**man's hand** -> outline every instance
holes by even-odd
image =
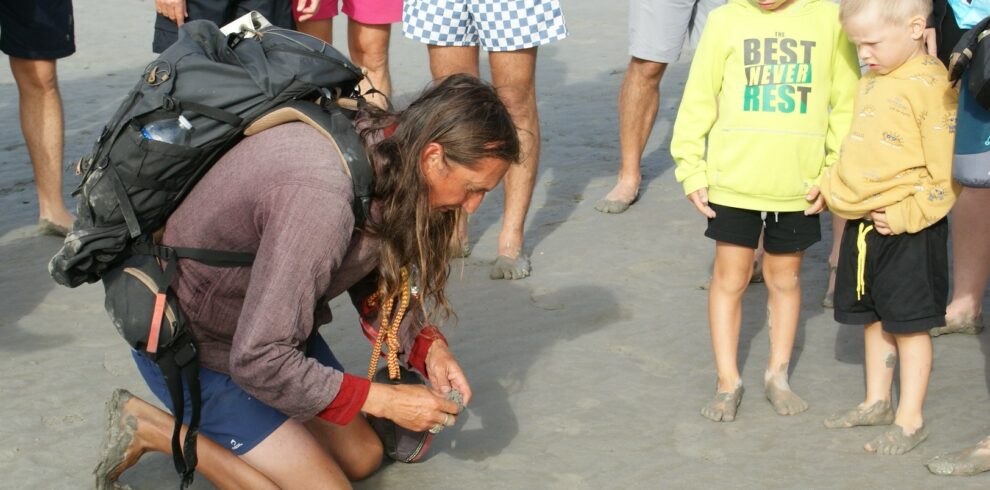
[[[321,0],[298,0],[297,9],[300,14],[297,21],[304,21],[308,20],[316,13],[320,6]]]
[[[438,425],[453,426],[456,422],[456,415],[459,408],[456,403],[438,395],[424,386],[420,385],[395,385],[380,383],[371,383],[367,398],[362,408],[365,413],[388,419],[405,428],[420,432],[428,430]]]
[[[467,406],[471,398],[471,388],[461,368],[446,344],[441,340],[435,340],[428,351],[426,356],[425,363],[430,380],[434,390],[444,397],[455,387],[462,395],[464,405]]]
[[[893,233],[889,227],[884,207],[870,212],[870,217],[873,222],[875,231],[882,235],[892,235]]]
[[[805,197],[808,202],[813,203],[804,212],[805,215],[809,216],[821,213],[825,208],[825,201],[818,186],[813,186]]]
[[[183,25],[187,16],[186,4],[185,0],[155,0],[156,11],[163,16],[172,20],[179,26]]]
[[[687,197],[690,202],[695,205],[696,209],[702,214],[708,218],[716,218],[716,213],[709,205],[707,192],[707,188],[703,187],[689,194]]]

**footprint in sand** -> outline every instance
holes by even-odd
[[[562,310],[565,306],[562,302],[554,298],[553,295],[556,291],[548,288],[537,288],[532,291],[530,298],[533,303],[539,308],[550,311]]]
[[[70,429],[81,426],[84,422],[84,418],[80,415],[76,414],[67,414],[63,415],[55,415],[43,416],[42,419],[43,424],[50,429],[57,430],[63,430]]]

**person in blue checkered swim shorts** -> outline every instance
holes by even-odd
[[[535,90],[535,67],[538,47],[566,37],[567,31],[559,0],[405,0],[403,12],[403,34],[428,45],[431,72],[434,80],[462,72],[479,77],[479,46],[488,51],[492,81],[503,103],[507,106],[519,133],[522,158],[519,163],[510,167],[504,185],[505,197],[503,223],[498,240],[497,256],[490,273],[491,279],[522,279],[530,274],[529,258],[524,248],[524,223],[531,200],[537,171],[540,146],[540,131]],[[467,221],[465,217],[459,221],[454,246],[459,256],[469,256]]]

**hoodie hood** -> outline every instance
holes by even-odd
[[[794,0],[792,4],[781,10],[768,11],[763,9],[757,4],[756,0],[729,0],[728,4],[741,8],[749,13],[754,13],[760,15],[774,15],[795,16],[808,14],[811,9],[807,8],[824,1],[822,0]]]

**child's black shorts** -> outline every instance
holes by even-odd
[[[36,60],[56,60],[75,53],[72,0],[1,0],[0,5],[0,51],[12,57]]]
[[[709,219],[705,236],[715,240],[755,249],[758,247],[760,234],[765,228],[764,243],[764,251],[775,254],[792,253],[803,251],[821,239],[821,233],[818,215],[805,216],[803,212],[765,212],[757,211],[736,208],[710,203],[710,207],[716,212],[716,217]]]
[[[935,224],[917,233],[884,236],[872,230],[865,233],[865,259],[861,297],[857,299],[858,265],[859,252],[857,246],[861,223],[864,228],[873,224],[869,221],[850,219],[845,228],[840,249],[834,297],[834,316],[836,321],[845,324],[868,324],[880,320],[884,331],[894,334],[903,334],[920,332],[944,325],[948,286],[948,267],[947,248],[948,222],[944,218]]]

